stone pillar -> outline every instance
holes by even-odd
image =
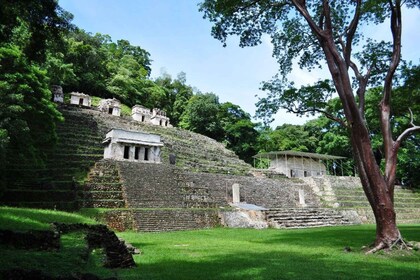
[[[53,101],[59,103],[64,103],[64,95],[62,87],[58,85],[53,85],[52,87]]]
[[[304,191],[303,189],[299,189],[299,202],[300,206],[305,207],[306,205],[305,200]]]
[[[238,183],[234,183],[232,186],[232,202],[235,203],[239,203],[240,201],[240,185]]]

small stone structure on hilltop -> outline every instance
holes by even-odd
[[[145,133],[120,129],[111,129],[106,135],[106,137],[103,142],[105,146],[104,153],[104,158],[107,159],[121,160],[136,161],[160,163],[161,161],[160,155],[161,153],[160,149],[163,145],[159,135]]]
[[[169,118],[166,116],[166,112],[160,109],[156,108],[155,107],[152,111],[151,122],[152,124],[167,127],[171,127]]]
[[[110,99],[102,99],[99,104],[98,106],[98,110],[102,112],[108,113],[108,114],[116,116],[120,116],[121,114],[121,102],[118,100],[114,98]]]
[[[132,116],[133,120],[140,122],[153,124],[154,125],[165,127],[173,127],[170,123],[170,118],[166,116],[166,112],[160,109],[156,108],[154,108],[151,112],[151,110],[143,106],[139,105],[136,105],[132,107]]]
[[[133,120],[146,123],[149,123],[151,118],[151,114],[150,109],[140,105],[134,105],[132,108],[132,116]]]
[[[51,90],[53,95],[53,102],[62,103],[64,103],[64,95],[62,87],[58,85],[53,85]]]
[[[91,97],[88,95],[83,93],[75,92],[71,92],[70,94],[71,98],[70,99],[70,104],[77,105],[85,106],[87,107],[91,107]]]
[[[270,161],[268,169],[277,171],[284,174],[290,178],[298,178],[320,176],[327,175],[327,169],[326,165],[330,160],[335,168],[336,164],[335,161],[338,160],[345,159],[344,157],[302,152],[292,151],[278,151],[274,152],[261,153],[254,156],[256,160],[266,159]]]
[[[221,224],[236,227],[254,227],[261,228],[269,226],[281,228],[341,225],[360,222],[372,222],[368,215],[371,211],[360,185],[346,177],[317,176],[314,172],[326,170],[312,162],[308,162],[309,169],[298,169],[303,176],[299,178],[288,178],[258,171],[259,176],[251,176],[258,172],[241,160],[221,143],[202,135],[178,128],[171,128],[113,116],[84,106],[68,106],[64,104],[58,107],[66,120],[58,126],[59,143],[57,148],[49,154],[47,170],[41,170],[37,178],[40,183],[34,184],[34,178],[14,181],[14,186],[9,186],[0,199],[6,205],[66,209],[76,209],[80,207],[91,207],[108,208],[102,217],[110,227],[120,230],[157,231],[193,229],[217,226]],[[396,205],[402,208],[398,210],[400,221],[419,222],[420,195],[401,189],[396,189]],[[305,163],[302,153],[297,159],[295,169]],[[74,178],[83,170],[89,170],[86,178]],[[169,155],[176,155],[176,162],[169,163]],[[269,210],[255,210],[252,205],[260,206]],[[326,159],[318,158],[318,162],[324,163]],[[23,169],[22,162],[15,165]]]

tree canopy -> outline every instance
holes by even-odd
[[[397,166],[397,155],[403,141],[415,132],[420,131],[420,126],[415,125],[411,116],[410,125],[397,135],[393,131],[391,93],[398,94],[393,88],[401,62],[402,10],[403,4],[408,8],[420,8],[420,2],[415,0],[346,1],[264,0],[205,0],[200,5],[200,9],[213,24],[212,35],[226,44],[226,40],[229,35],[237,35],[240,39],[240,46],[252,46],[261,43],[262,34],[267,34],[271,37],[274,48],[273,53],[279,64],[279,74],[271,81],[264,84],[263,88],[269,91],[268,98],[262,100],[259,105],[269,115],[279,107],[283,107],[294,113],[301,114],[318,112],[339,123],[348,131],[353,154],[365,193],[370,203],[376,219],[377,227],[375,246],[370,252],[390,247],[397,243],[401,243],[401,236],[396,225],[393,198]],[[384,162],[382,170],[374,154],[374,145],[366,118],[367,108],[366,92],[369,87],[381,85],[379,118]],[[317,67],[326,66],[331,74],[331,80],[318,81],[315,85],[304,86],[298,89],[286,77],[291,71],[295,61],[300,68],[311,70]],[[363,32],[362,25],[369,24],[380,24],[389,19],[392,42],[378,41]],[[333,87],[338,96],[342,107],[342,114],[333,114],[327,110],[329,101],[332,97]]]

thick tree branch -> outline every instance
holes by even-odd
[[[391,20],[390,20],[393,39],[393,49],[392,53],[391,62],[385,78],[384,87],[384,96],[382,101],[385,106],[389,105],[391,96],[392,84],[392,79],[400,61],[401,51],[401,28],[402,30],[401,21],[401,5],[400,0],[397,0],[395,6],[392,1],[393,0],[389,0],[389,4],[391,9]]]
[[[391,115],[391,103],[390,105],[392,86],[392,81],[396,70],[400,61],[401,49],[401,5],[400,0],[396,0],[395,6],[393,0],[389,0],[389,6],[391,10],[391,30],[393,38],[393,48],[391,60],[384,82],[384,90],[383,97],[380,103],[380,107],[381,119],[380,117],[382,134],[384,142],[385,164],[385,179],[386,177],[388,188],[394,185],[395,176],[396,170],[397,154],[400,142],[396,144],[393,140],[392,135],[392,131],[390,119]]]
[[[351,62],[350,57],[351,59],[352,47],[353,41],[355,33],[357,29],[360,17],[361,11],[361,0],[357,0],[356,3],[355,11],[354,16],[348,28],[347,35],[346,45],[343,49],[344,55],[345,60],[349,68]]]
[[[298,11],[305,19],[308,23],[311,29],[317,37],[319,39],[326,37],[321,27],[316,24],[310,15],[306,7],[306,5],[305,1],[299,0],[292,0],[293,5],[295,6]]]
[[[325,28],[328,32],[332,33],[332,26],[331,13],[329,4],[329,0],[323,0],[323,12],[325,16]]]

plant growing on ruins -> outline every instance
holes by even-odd
[[[213,22],[212,35],[224,43],[229,35],[239,35],[241,47],[260,44],[263,34],[270,34],[274,47],[273,54],[277,59],[280,66],[279,75],[274,80],[264,84],[263,88],[270,92],[267,98],[260,100],[258,105],[269,115],[281,106],[296,114],[322,113],[346,127],[350,136],[353,153],[364,190],[376,218],[376,235],[375,246],[368,252],[373,252],[404,243],[396,223],[396,216],[393,203],[398,151],[403,141],[415,132],[420,131],[420,126],[415,125],[413,115],[407,107],[406,111],[409,124],[399,136],[394,136],[391,124],[392,115],[391,102],[393,84],[401,59],[402,10],[403,4],[408,8],[420,8],[420,2],[416,0],[348,0],[344,1],[286,0],[205,0],[200,6],[200,10],[204,12],[204,17]],[[365,114],[367,110],[365,96],[367,88],[379,84],[383,86],[379,108],[379,115],[385,163],[383,171],[377,163],[372,148],[371,136]],[[286,77],[291,71],[295,62],[301,67],[309,70],[320,67],[325,61],[333,81],[319,81],[314,85],[302,87],[298,89],[288,82]],[[392,42],[376,41],[362,33],[361,26],[370,23],[377,24],[384,23],[388,19],[390,23]],[[343,107],[343,115],[333,115],[324,109],[333,92],[334,87]]]

